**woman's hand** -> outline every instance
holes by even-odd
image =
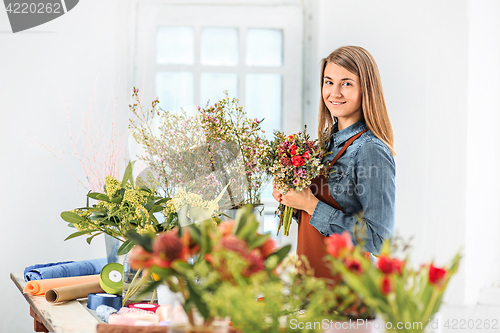
[[[312,215],[314,211],[319,200],[313,195],[311,191],[308,187],[299,192],[293,191],[295,190],[290,190],[286,195],[282,195],[273,185],[273,196],[277,201],[286,206],[297,209],[306,211],[308,214]]]

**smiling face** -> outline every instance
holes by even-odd
[[[361,100],[361,90],[359,77],[342,67],[330,62],[326,66],[323,75],[323,81],[322,94],[324,102],[332,116],[338,119],[338,127],[339,131],[353,124],[362,119]]]

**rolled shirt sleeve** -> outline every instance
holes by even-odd
[[[355,186],[354,194],[351,194],[351,200],[358,200],[356,206],[362,206],[361,210],[351,214],[342,212],[321,201],[317,205],[309,223],[325,236],[335,233],[341,233],[348,230],[355,243],[354,230],[359,213],[361,215],[364,232],[364,249],[371,253],[378,254],[384,240],[394,236],[395,213],[395,163],[390,151],[382,142],[371,140],[362,145],[355,157],[354,169],[350,176]],[[329,182],[330,193],[334,184]],[[348,213],[347,207],[341,207]]]

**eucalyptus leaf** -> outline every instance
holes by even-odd
[[[110,200],[108,196],[104,194],[100,193],[93,192],[88,194],[87,193],[87,197],[89,197],[93,199],[101,201],[110,202]]]
[[[127,231],[127,237],[135,243],[143,247],[145,251],[152,253],[152,239],[146,235],[142,235],[138,234],[135,230],[131,230]]]
[[[65,241],[79,236],[90,234],[93,232],[98,231],[97,229],[95,229],[91,230],[80,231],[70,234],[67,238],[66,236]]]
[[[100,233],[97,233],[91,236],[86,239],[87,242],[90,246],[92,239],[93,241],[93,238],[101,234],[102,234],[102,232],[98,232]]]
[[[117,255],[123,255],[128,253],[134,245],[134,242],[130,239],[128,239],[121,245],[117,252]]]
[[[210,318],[210,312],[207,305],[203,299],[202,300],[201,294],[197,287],[191,279],[187,279],[187,286],[189,291],[190,297],[196,305],[196,307],[199,312],[206,321]]]
[[[153,206],[155,205],[155,201],[153,200],[149,200],[144,207],[147,211],[150,211]]]
[[[116,197],[115,197],[111,199],[110,198],[110,202],[114,203],[119,204],[122,202],[123,198],[124,197],[118,196]]]
[[[260,235],[254,238],[253,240],[249,241],[248,245],[250,249],[256,248],[262,245],[270,238],[270,234],[268,233],[269,234]]]
[[[135,163],[135,161],[130,161],[127,166],[121,183],[121,187],[124,188],[129,180],[131,185],[133,187],[134,187],[133,176],[133,167]]]
[[[60,213],[61,218],[67,222],[72,223],[78,223],[86,220],[85,219],[85,218],[81,216],[76,213],[68,211],[67,211]]]
[[[277,256],[278,258],[278,263],[282,261],[288,254],[291,248],[291,245],[286,245],[277,251],[272,254],[272,256]]]

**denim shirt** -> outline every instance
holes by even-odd
[[[385,239],[394,237],[395,215],[395,164],[392,154],[388,147],[369,130],[352,143],[332,167],[328,176],[328,185],[331,195],[345,212],[338,210],[319,200],[309,223],[325,236],[346,231],[350,233],[354,243],[353,230],[357,220],[355,215],[362,212],[365,237],[364,249],[371,253],[378,254]],[[323,163],[330,162],[340,150],[348,139],[367,128],[365,122],[362,120],[338,132],[335,124],[328,148],[331,153],[324,158]]]

